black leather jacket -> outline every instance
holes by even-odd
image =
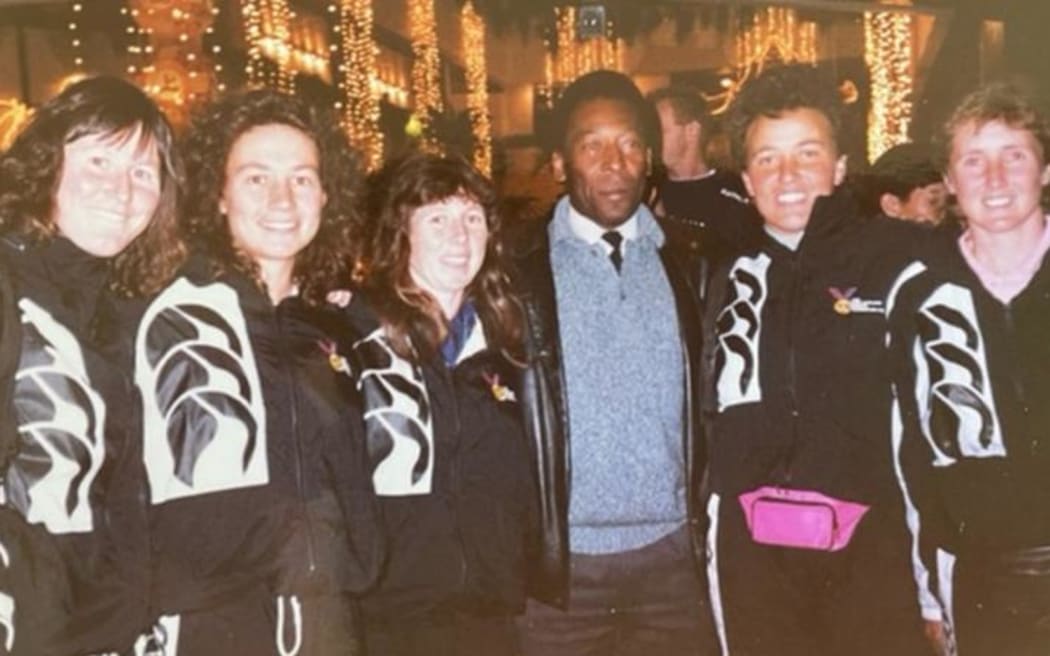
[[[556,301],[546,222],[540,223],[521,238],[514,239],[509,249],[514,265],[514,286],[524,306],[528,328],[525,341],[528,361],[521,383],[523,412],[539,494],[538,512],[539,536],[530,564],[529,591],[532,597],[563,608],[569,604],[569,554],[568,513],[570,489],[570,450]],[[682,340],[685,374],[683,450],[686,469],[688,517],[698,569],[702,572],[704,520],[700,489],[706,463],[706,452],[700,421],[700,403],[701,311],[698,293],[693,282],[697,265],[687,260],[688,256],[665,245],[660,253],[675,300]]]

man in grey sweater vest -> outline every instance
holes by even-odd
[[[529,322],[529,371],[521,388],[537,472],[542,528],[530,577],[533,597],[520,624],[525,656],[703,654],[715,645],[702,587],[702,530],[698,488],[704,460],[698,417],[699,308],[687,274],[693,264],[680,261],[666,249],[664,233],[643,201],[656,118],[630,78],[605,70],[582,76],[565,90],[552,119],[552,167],[569,192],[556,203],[550,223],[514,245],[518,286]]]

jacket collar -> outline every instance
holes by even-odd
[[[834,238],[852,224],[858,224],[866,219],[862,217],[853,194],[845,185],[840,185],[830,195],[818,197],[813,208],[802,239],[794,253],[799,253]],[[792,251],[772,237],[765,233],[764,240],[766,248],[776,252],[792,253]]]
[[[210,282],[216,282],[224,284],[233,289],[237,294],[242,311],[249,313],[265,313],[272,312],[275,307],[262,285],[252,277],[240,271],[232,269],[224,271],[208,256],[201,252],[192,252],[180,271],[192,280],[199,283]],[[298,298],[293,295],[281,303]]]
[[[85,252],[64,237],[56,237],[34,249],[47,269],[51,278],[63,288],[79,290],[86,295],[96,296],[108,282],[111,259],[94,256]]]
[[[113,296],[106,292],[110,279],[112,258],[102,258],[86,253],[66,238],[59,236],[37,241],[15,234],[7,234],[2,237],[5,256],[17,271],[16,275],[41,282],[33,283],[33,293],[63,323],[86,338],[94,339],[97,335],[99,327],[107,325],[114,316]]]

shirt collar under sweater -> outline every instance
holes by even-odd
[[[564,240],[575,239],[589,245],[600,243],[611,249],[602,239],[602,235],[608,230],[578,212],[571,204],[569,197],[565,195],[556,204],[549,230],[549,234],[552,244]],[[657,248],[661,247],[666,239],[650,210],[642,203],[633,215],[616,229],[627,240],[643,239],[652,241]]]

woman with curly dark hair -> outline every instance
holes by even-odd
[[[366,244],[362,255],[363,291],[352,300],[348,313],[357,339],[353,347],[353,369],[364,405],[367,441],[390,547],[388,561],[377,587],[362,599],[366,646],[370,656],[516,654],[517,650],[512,617],[523,605],[525,545],[533,521],[530,471],[515,393],[522,328],[521,308],[509,292],[499,239],[501,220],[491,184],[461,158],[416,154],[392,163],[374,179],[370,192],[370,224],[358,244]]]
[[[5,293],[0,295],[0,396],[10,409],[0,413],[0,448],[3,454],[3,506],[0,510],[0,603],[5,654],[78,654],[125,650],[149,623],[146,608],[148,542],[145,531],[138,406],[131,388],[131,340],[144,299],[168,282],[185,253],[177,235],[175,209],[179,168],[170,125],[152,101],[137,87],[117,78],[97,77],[75,83],[41,106],[0,160],[0,272]]]
[[[208,108],[195,122],[186,142],[187,197],[183,220],[192,255],[174,282],[158,295],[145,314],[136,341],[136,381],[143,398],[145,463],[150,487],[154,612],[159,616],[152,638],[168,654],[322,655],[354,653],[353,594],[370,585],[378,572],[380,549],[359,413],[345,361],[339,357],[340,312],[324,303],[326,291],[349,284],[348,236],[359,179],[356,159],[332,117],[300,99],[267,89],[231,95]]]

